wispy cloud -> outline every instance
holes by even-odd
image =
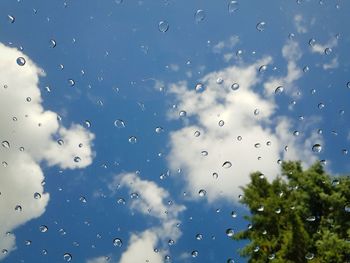
[[[227,40],[218,42],[218,43],[213,46],[213,52],[216,53],[222,53],[224,51],[230,50],[239,43],[239,37],[234,35],[235,36],[232,36],[228,39]]]
[[[311,50],[314,53],[325,54],[325,50],[328,48],[332,49],[338,45],[338,41],[336,37],[332,37],[328,42],[324,44],[318,43],[317,42],[313,44],[312,43]]]
[[[296,28],[298,33],[303,34],[307,33],[308,31],[306,27],[304,19],[302,15],[300,14],[298,14],[294,16],[294,24]]]

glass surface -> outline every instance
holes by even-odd
[[[0,0],[0,262],[28,262],[138,263],[179,262],[247,262],[248,258],[240,257],[239,250],[249,242],[231,240],[236,232],[246,229],[249,223],[244,217],[250,211],[239,203],[243,193],[241,187],[250,182],[249,173],[260,171],[269,180],[276,178],[280,171],[282,161],[300,160],[305,168],[318,161],[332,175],[345,174],[350,170],[348,153],[350,137],[350,35],[349,20],[350,2],[321,0],[261,1],[110,0],[100,1],[67,0],[53,1],[25,0]]]

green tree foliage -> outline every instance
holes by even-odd
[[[294,262],[333,263],[341,263],[350,262],[350,178],[345,176],[335,177],[326,174],[321,164],[317,162],[307,170],[303,171],[300,162],[284,162],[282,166],[282,174],[270,183],[265,178],[262,174],[258,172],[251,174],[251,181],[247,186],[242,188],[244,192],[243,198],[239,201],[250,208],[250,215],[245,217],[250,223],[248,229],[238,233],[233,238],[237,240],[250,240],[249,244],[240,251],[241,255],[249,258],[248,262],[257,263],[263,262],[288,263]]]

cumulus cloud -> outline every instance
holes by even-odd
[[[93,259],[88,259],[86,263],[109,263],[110,261],[110,257],[108,256],[100,256],[102,257],[91,258]]]
[[[334,69],[338,67],[339,66],[338,57],[334,57],[330,62],[331,63],[326,63],[322,65],[324,66],[322,66],[324,70]]]
[[[303,33],[301,34],[307,33],[307,29],[305,25],[305,22],[302,15],[300,14],[298,14],[294,16],[294,24],[296,28],[298,33]]]
[[[45,75],[44,71],[37,66],[24,54],[16,49],[0,44],[0,77],[1,81],[0,94],[0,104],[3,108],[0,112],[0,139],[2,146],[0,144],[0,160],[2,164],[0,168],[0,250],[6,252],[0,254],[0,261],[15,248],[15,236],[11,233],[14,229],[30,220],[41,216],[44,212],[49,200],[49,194],[44,192],[43,182],[44,175],[40,167],[41,162],[46,162],[49,166],[56,165],[62,168],[81,168],[90,164],[92,160],[91,142],[95,136],[82,127],[74,124],[69,129],[61,126],[57,118],[57,113],[43,109],[41,94],[38,85],[40,77]],[[25,63],[22,67],[16,63],[18,57],[25,59]],[[60,138],[60,145],[56,142]]]
[[[332,49],[338,45],[338,40],[335,36],[328,41],[328,42],[324,44],[318,43],[314,43],[311,48],[311,51],[314,53],[325,54],[325,50],[328,48]]]
[[[187,111],[186,126],[170,134],[170,151],[167,158],[171,169],[175,170],[179,168],[183,170],[187,190],[192,198],[203,198],[203,191],[199,194],[202,189],[206,191],[205,196],[210,203],[221,198],[228,200],[237,200],[237,196],[241,193],[239,186],[243,186],[249,182],[249,173],[259,170],[269,179],[274,178],[279,172],[278,160],[300,159],[309,164],[315,160],[311,150],[314,141],[320,142],[321,139],[307,136],[307,127],[301,127],[298,136],[293,135],[293,127],[298,125],[285,116],[278,116],[278,106],[275,100],[276,95],[270,92],[280,85],[291,86],[302,76],[296,64],[301,55],[298,44],[291,41],[282,48],[282,55],[288,62],[286,76],[281,76],[268,79],[267,83],[263,83],[263,78],[259,74],[258,70],[261,65],[269,65],[272,61],[272,57],[266,57],[251,64],[240,64],[207,74],[201,80],[205,88],[199,92],[189,87],[185,81],[169,85],[169,92],[175,96],[179,110]],[[178,112],[169,112],[170,118],[178,118]],[[265,87],[265,92],[256,90],[261,86]],[[237,85],[232,89],[233,82],[239,84],[238,90]],[[220,84],[216,82],[219,78],[224,81]]]
[[[114,177],[108,187],[112,192],[119,188],[127,188],[130,196],[134,196],[130,200],[129,205],[132,210],[159,220],[159,224],[140,233],[132,233],[128,243],[130,243],[126,250],[121,256],[120,263],[139,262],[145,262],[162,263],[168,251],[164,245],[167,240],[171,239],[175,242],[182,234],[180,230],[177,226],[180,222],[178,218],[179,214],[185,210],[185,206],[176,204],[171,201],[169,192],[152,181],[142,179],[139,174],[133,173],[123,173]],[[164,248],[156,252],[155,249],[159,246]]]
[[[233,36],[232,36],[228,39],[225,41],[221,41],[214,45],[213,48],[213,52],[216,53],[220,53],[224,50],[229,50],[231,49],[239,43],[239,37],[235,35]]]

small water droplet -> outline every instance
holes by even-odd
[[[204,89],[204,85],[201,83],[197,83],[195,87],[195,90],[198,92],[202,91]]]
[[[197,23],[201,22],[205,19],[206,15],[204,11],[205,10],[198,9],[200,10],[197,10],[194,16],[195,18],[196,23]]]
[[[214,179],[218,179],[218,173],[214,172],[212,175]]]
[[[204,156],[208,156],[208,152],[206,151],[201,151],[201,155]]]
[[[225,125],[223,124],[225,124],[223,120],[220,120],[218,123],[218,125],[221,127]]]
[[[323,103],[319,103],[318,105],[318,109],[323,109],[325,106],[325,104]]]
[[[120,119],[118,119],[114,121],[114,126],[118,128],[125,128],[125,126],[126,126],[124,121]]]
[[[263,72],[267,70],[267,65],[263,65],[259,67],[259,72]]]
[[[121,239],[120,238],[117,238],[113,239],[113,245],[116,247],[122,247],[123,243]]]
[[[63,260],[67,262],[70,262],[72,259],[72,255],[69,253],[65,253],[63,256]]]
[[[165,130],[161,127],[156,127],[155,132],[158,133],[158,134],[163,132]]]
[[[240,87],[241,86],[237,83],[234,83],[231,85],[231,89],[234,91],[238,90]]]
[[[229,1],[228,6],[228,11],[230,14],[233,13],[238,10],[239,6],[238,2],[236,1]]]
[[[72,87],[75,85],[75,81],[72,79],[68,79],[68,85]]]
[[[217,78],[216,82],[219,86],[220,85],[222,84],[224,80],[220,77],[218,78]],[[349,85],[350,85],[350,84],[349,83]]]
[[[39,231],[43,233],[44,233],[48,231],[48,227],[44,225],[42,225],[39,227]]]
[[[258,23],[257,22],[256,29],[260,32],[262,31],[265,30],[266,24],[267,23],[263,21]]]
[[[24,57],[18,57],[16,61],[19,66],[24,66],[26,63],[26,61]]]
[[[195,258],[197,257],[199,253],[197,253],[199,252],[195,250],[191,252],[192,257]]]
[[[242,140],[242,136],[237,136],[237,140],[240,141]]]
[[[7,141],[2,141],[2,146],[7,149],[11,148],[10,147],[10,143]]]
[[[199,233],[199,234],[196,235],[196,240],[200,241],[201,240],[203,239],[203,235]]]
[[[182,117],[186,117],[187,113],[187,112],[183,110],[179,112],[179,116]]]
[[[350,213],[350,204],[346,204],[348,205],[345,205],[344,210],[345,212]]]
[[[324,51],[324,52],[326,55],[330,55],[332,53],[332,49],[330,48],[326,48]]]
[[[311,38],[308,43],[311,47],[314,47],[315,43],[316,45],[316,40],[313,38]]]
[[[228,168],[232,167],[232,163],[229,161],[225,161],[222,165],[222,167],[227,169]]]
[[[32,242],[31,240],[25,240],[25,244],[26,246],[30,246]]]
[[[234,230],[230,228],[229,227],[226,231],[226,235],[231,238],[232,237],[234,236]]]
[[[316,219],[316,217],[314,216],[310,216],[306,218],[306,221],[310,222],[314,222]]]
[[[206,195],[206,191],[203,189],[201,189],[201,191],[200,189],[198,193],[200,197],[204,197]]]
[[[20,212],[22,211],[22,209],[21,205],[16,205],[15,207],[15,211]]]
[[[50,39],[49,44],[51,48],[55,48],[57,44],[55,40],[54,39]]]
[[[199,131],[195,131],[194,134],[195,137],[199,137],[200,136],[200,132]]]
[[[77,157],[74,157],[74,162],[78,163],[79,161],[80,163],[81,159],[79,156],[75,156]]]
[[[129,142],[129,143],[133,144],[137,143],[137,138],[134,136],[130,136],[128,140]]]
[[[255,109],[254,112],[255,117],[256,116],[259,115],[260,111],[259,109]]]
[[[37,192],[35,192],[34,195],[34,199],[41,199],[41,194]]]
[[[275,90],[275,94],[281,94],[284,90],[283,86],[278,86]]]
[[[158,28],[160,32],[164,33],[168,31],[169,27],[169,25],[167,21],[160,21],[158,25]]]
[[[309,254],[308,252],[305,256],[305,259],[310,260],[312,260],[314,258],[314,254],[309,252]]]
[[[10,22],[12,25],[15,21],[15,17],[11,15],[6,16],[8,17],[9,24]]]

